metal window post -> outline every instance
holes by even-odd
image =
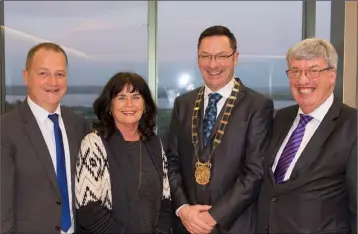
[[[302,39],[310,38],[315,36],[316,15],[316,0],[302,0],[302,26]]]
[[[149,0],[148,3],[148,84],[153,96],[155,102],[157,103],[158,98],[157,97],[157,88],[158,90],[157,83],[158,79],[157,74],[157,68],[158,70],[157,61],[157,18],[158,4],[157,0]]]
[[[5,92],[5,88],[6,90],[5,83],[5,38],[4,19],[4,1],[0,0],[0,114],[1,114],[5,112],[5,97],[6,99]]]

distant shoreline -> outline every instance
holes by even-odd
[[[273,86],[271,92],[272,92],[270,96],[269,91],[269,87],[249,87],[272,99],[277,100],[293,100],[290,92],[289,87],[283,86],[285,87],[281,87]],[[104,86],[69,86],[67,90],[67,94],[82,94],[87,95],[94,94],[98,95],[102,90]],[[27,96],[27,90],[26,86],[19,85],[17,86],[7,86],[5,93],[6,95],[21,96]],[[167,88],[159,87],[158,94],[158,98],[166,98],[165,90],[171,89]],[[184,92],[180,89],[181,93]]]

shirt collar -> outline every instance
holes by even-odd
[[[230,82],[220,89],[213,93],[218,93],[223,96],[222,97],[226,99],[230,97],[232,90],[234,86],[234,76],[233,78]],[[204,97],[204,98],[208,98],[208,95],[214,92],[206,85],[205,84]]]
[[[312,112],[307,115],[309,115],[315,119],[319,120],[321,122],[333,103],[334,97],[333,92],[323,103]],[[304,114],[301,108],[299,108],[298,115],[300,114]]]
[[[37,119],[41,122],[45,122],[48,118],[48,115],[51,114],[57,113],[59,116],[60,117],[61,117],[61,113],[60,106],[59,104],[54,113],[50,113],[46,110],[38,105],[33,101],[31,99],[28,95],[27,97],[27,101],[30,108],[36,119]]]

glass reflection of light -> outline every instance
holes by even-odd
[[[179,78],[178,84],[180,88],[182,88],[188,85],[190,81],[191,78],[189,74],[185,73],[183,74],[181,74]]]
[[[194,89],[194,85],[191,83],[187,85],[186,88],[187,91],[190,91]]]

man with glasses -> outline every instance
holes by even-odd
[[[273,111],[273,104],[271,100],[245,86],[239,78],[234,78],[234,69],[238,62],[237,42],[230,30],[222,26],[215,26],[205,29],[200,36],[198,42],[198,63],[205,85],[181,96],[175,100],[171,123],[167,153],[169,168],[169,177],[174,208],[178,217],[174,224],[173,233],[254,233],[256,225],[256,208],[255,204],[260,190],[263,171],[262,162],[271,128]]]
[[[304,40],[289,49],[286,56],[288,67],[287,73],[292,94],[298,105],[288,107],[278,111],[275,118],[270,146],[264,162],[265,170],[263,186],[259,198],[259,218],[258,233],[357,233],[357,110],[343,104],[333,93],[336,80],[336,73],[338,57],[334,47],[326,40],[312,38]]]

